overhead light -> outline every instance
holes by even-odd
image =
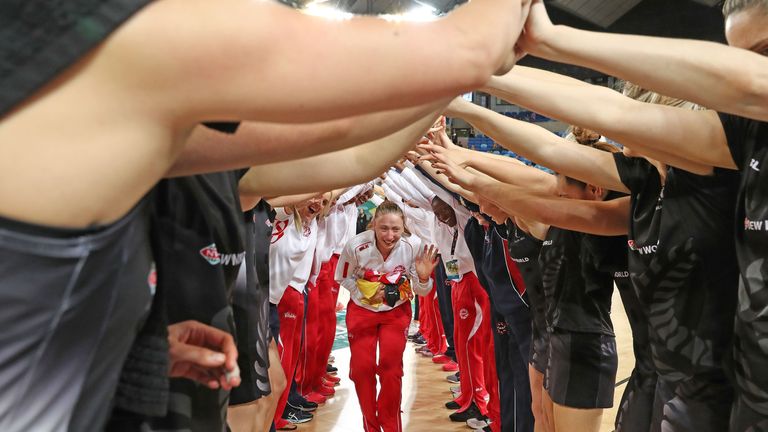
[[[400,14],[391,14],[381,15],[382,18],[391,21],[401,21],[422,22],[433,21],[437,19],[438,9],[428,4],[416,1],[418,6]]]
[[[345,20],[352,18],[354,14],[340,10],[334,7],[324,4],[326,0],[315,0],[305,5],[302,11],[310,15],[316,16],[338,21]]]

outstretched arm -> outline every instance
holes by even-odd
[[[626,234],[629,215],[629,197],[608,201],[573,200],[534,192],[525,187],[503,183],[489,177],[475,175],[470,171],[463,169],[451,161],[435,163],[435,168],[445,173],[449,179],[480,196],[482,200],[490,201],[508,214],[528,220],[572,230],[599,235],[617,235]]]
[[[525,157],[553,170],[571,177],[612,190],[627,191],[620,179],[614,162],[610,153],[570,142],[539,126],[529,123],[516,120],[476,105],[456,97],[447,110],[449,116],[461,117],[503,146]]]
[[[391,134],[420,118],[444,106],[447,100],[426,105],[315,123],[295,124],[256,122],[242,122],[235,134],[225,134],[203,126],[198,126],[194,129],[183,150],[170,171],[168,176],[179,176],[220,171],[307,157],[339,150],[375,140]]]
[[[240,186],[245,193],[271,196],[293,194],[323,190],[330,190],[338,187],[358,184],[375,177],[392,164],[418,141],[419,137],[423,135],[438,116],[438,113],[433,113],[389,136],[355,147],[318,156],[285,162],[261,165],[251,168],[241,181]]]
[[[710,108],[768,122],[768,58],[764,57],[768,46],[764,40],[760,46],[735,48],[712,42],[584,31],[564,26],[555,26],[550,22],[542,0],[534,0],[524,33],[519,42],[522,48],[536,56],[556,61],[579,65],[604,72],[632,82],[663,94],[695,102]]]
[[[167,0],[150,4],[124,27],[120,44],[130,49],[120,51],[119,62],[122,74],[128,69],[143,103],[153,101],[164,107],[165,114],[183,124],[193,125],[202,120],[241,119],[281,122],[305,122],[325,120],[421,104],[474,89],[506,63],[521,29],[524,10],[520,0],[475,0],[432,22],[393,22],[376,17],[357,16],[337,20],[308,15],[271,1],[237,0],[201,1]],[[451,50],[435,49],[436,37]],[[403,70],[419,71],[403,79]]]
[[[527,70],[523,75],[513,71],[502,77],[492,77],[486,85],[486,91],[532,110],[557,119],[594,130],[649,157],[694,173],[705,175],[711,173],[711,166],[728,166],[728,161],[732,163],[721,123],[716,113],[712,111],[698,111],[636,101],[608,88],[584,83],[576,84],[569,78],[557,80],[558,75],[550,72]]]

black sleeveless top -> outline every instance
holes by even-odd
[[[5,0],[0,5],[0,117],[31,95],[95,47],[137,11],[148,4],[149,0]]]

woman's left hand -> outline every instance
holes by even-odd
[[[437,248],[433,245],[425,245],[421,253],[416,257],[415,262],[416,271],[418,275],[420,282],[426,282],[431,276],[438,262],[438,258],[437,256],[439,252]]]

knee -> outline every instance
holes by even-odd
[[[356,362],[350,361],[350,369],[349,378],[354,382],[373,379],[371,378],[375,376],[376,370],[375,364],[365,364],[361,362]]]

